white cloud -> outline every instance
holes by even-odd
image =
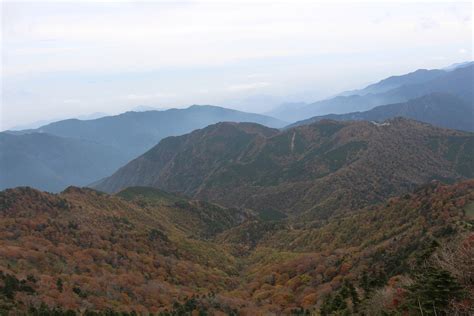
[[[459,49],[458,53],[459,52],[461,54],[465,54],[469,51],[466,50],[468,49],[463,48]]]

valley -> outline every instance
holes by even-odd
[[[307,227],[291,220],[265,221],[243,210],[225,208],[148,188],[131,188],[112,196],[88,189],[70,188],[56,196],[26,188],[3,191],[0,195],[1,255],[0,266],[4,277],[14,275],[24,285],[12,289],[14,298],[2,297],[1,308],[20,311],[31,305],[41,309],[41,303],[64,310],[110,310],[145,313],[169,312],[189,309],[213,313],[223,312],[249,315],[265,312],[273,313],[312,312],[324,307],[342,311],[364,310],[375,314],[381,312],[374,303],[381,291],[389,291],[385,298],[387,310],[398,311],[413,309],[404,299],[409,291],[404,286],[413,282],[412,266],[420,259],[436,265],[453,264],[452,269],[462,269],[460,263],[439,261],[447,247],[456,247],[473,242],[471,229],[474,222],[468,210],[474,203],[474,184],[471,180],[448,186],[436,182],[419,188],[413,193],[391,199],[351,214],[334,216]],[[354,288],[356,296],[346,299],[350,304],[343,308],[330,305],[327,300],[342,287]],[[456,280],[472,292],[472,283],[462,278],[463,272],[458,270]],[[392,302],[400,299],[400,305]]]

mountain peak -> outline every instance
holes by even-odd
[[[103,195],[104,193],[93,189],[91,188],[86,187],[68,186],[66,189],[61,192],[61,194],[67,194],[86,195],[92,194],[96,195],[99,194],[99,195]]]

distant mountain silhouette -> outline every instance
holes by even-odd
[[[393,89],[398,88],[404,85],[415,84],[423,83],[437,78],[447,73],[443,70],[435,69],[430,70],[424,69],[420,69],[413,72],[404,75],[396,76],[392,76],[370,85],[364,88],[365,89],[347,91],[338,95],[343,96],[358,95],[362,96],[368,94],[374,94],[383,93]]]
[[[27,130],[36,129],[42,126],[44,126],[51,123],[59,121],[65,119],[63,118],[56,118],[54,119],[40,120],[20,125],[14,126],[10,128],[7,131],[11,133],[16,131],[20,131],[20,135],[22,130]],[[97,119],[106,116],[108,116],[108,114],[101,112],[94,112],[94,113],[79,115],[75,117],[75,119],[84,120],[88,120]]]
[[[33,132],[46,133],[58,136],[74,138],[92,141],[103,144],[116,147],[123,151],[127,158],[131,159],[157,144],[162,138],[175,135],[185,134],[195,129],[204,127],[208,125],[223,121],[242,122],[254,122],[271,127],[284,127],[284,122],[267,116],[237,111],[220,107],[203,105],[194,105],[185,109],[173,109],[162,111],[128,112],[114,116],[109,116],[93,120],[83,120],[72,119],[55,122],[27,132]]]
[[[453,64],[447,67],[443,68],[443,70],[448,71],[456,70],[457,69],[466,67],[474,65],[474,61],[465,61],[467,62],[462,62]]]
[[[35,133],[20,135],[14,135],[6,133],[0,133],[0,189],[27,185],[49,191],[60,191],[73,182],[79,185],[85,185],[114,171],[117,165],[121,165],[127,161],[122,153],[116,148],[84,140],[65,138],[43,133]]]
[[[391,77],[381,81],[364,89],[346,92],[341,95],[328,99],[315,102],[307,105],[288,108],[272,113],[275,117],[284,117],[288,120],[297,121],[306,119],[311,117],[332,114],[341,114],[359,111],[367,111],[377,106],[403,102],[425,95],[438,92],[451,94],[456,96],[469,103],[473,103],[474,69],[474,65],[471,64],[464,67],[460,67],[451,71],[437,70],[419,70],[403,76]]]
[[[36,129],[2,133],[1,188],[26,185],[45,190],[58,191],[69,185],[85,185],[109,175],[128,161],[143,153],[165,137],[184,134],[211,124],[223,121],[246,122],[256,122],[270,126],[283,127],[285,123],[271,117],[212,106],[200,106],[196,105],[185,109],[172,109],[164,111],[128,112],[115,116],[109,116],[91,120],[72,119],[55,122]]]
[[[325,119],[330,119],[340,121],[356,120],[381,121],[396,117],[405,117],[442,127],[468,131],[474,131],[474,104],[466,102],[455,96],[449,94],[437,93],[432,93],[406,102],[379,106],[368,111],[343,114],[331,114],[322,116],[318,116],[289,125],[288,128],[308,124]]]

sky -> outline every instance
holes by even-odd
[[[141,106],[161,108],[183,107],[195,104],[211,104],[264,114],[283,102],[313,102],[345,90],[359,88],[388,76],[406,73],[421,68],[441,68],[454,63],[472,60],[472,2],[384,1],[355,2],[351,1],[267,1],[261,0],[179,1],[75,1],[32,2],[3,0],[1,8],[1,93],[0,130],[44,120],[52,120],[96,113],[116,114]]]

